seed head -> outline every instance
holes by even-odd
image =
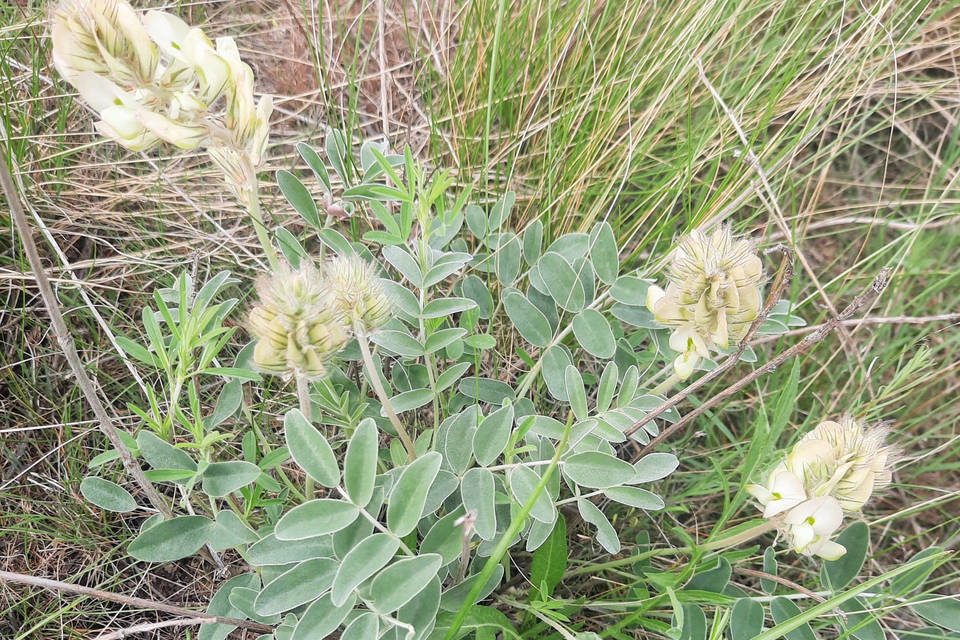
[[[339,256],[330,261],[327,266],[327,278],[338,307],[351,325],[359,324],[364,332],[370,332],[383,325],[389,318],[392,306],[379,280],[375,266],[366,262],[358,256]]]
[[[297,373],[313,378],[323,377],[326,372],[325,365],[346,342],[348,334],[330,291],[320,273],[311,265],[303,263],[297,271],[282,263],[276,272],[262,277],[257,282],[256,287],[260,300],[249,314],[249,329],[257,341],[254,352],[254,361],[259,368],[271,373],[288,376]]]

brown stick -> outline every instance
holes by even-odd
[[[638,421],[625,430],[624,434],[628,436],[640,428],[676,405],[682,400],[736,364],[746,349],[752,337],[765,321],[770,311],[780,298],[793,275],[790,250],[781,244],[771,249],[771,251],[779,251],[783,254],[781,263],[765,301],[763,307],[748,329],[736,348],[721,364],[666,400]]]
[[[670,426],[644,446],[635,457],[635,460],[644,455],[661,442],[704,412],[748,385],[761,376],[774,370],[792,357],[806,352],[823,339],[842,322],[852,317],[856,312],[872,303],[887,287],[891,270],[885,267],[874,279],[869,288],[860,294],[837,316],[829,320],[792,347],[786,350],[721,392],[714,396]]]
[[[55,335],[83,394],[96,416],[99,426],[119,455],[124,467],[141,488],[149,501],[166,518],[173,517],[170,508],[145,476],[140,466],[123,443],[111,419],[99,397],[94,381],[87,373],[79,357],[71,334],[61,314],[57,300],[44,269],[18,194],[8,167],[6,148],[0,148],[0,183],[7,199],[13,220],[45,306],[50,316]]]
[[[202,617],[182,618],[153,623],[146,623],[134,625],[126,628],[103,634],[97,636],[94,640],[121,640],[136,634],[143,633],[165,628],[185,626],[190,626],[209,623],[215,623],[217,619],[207,616]]]
[[[114,602],[139,608],[161,611],[191,618],[197,617],[200,612],[156,601],[113,593],[101,590],[49,579],[0,570],[0,582],[4,582],[34,586],[46,589],[85,596]],[[256,622],[226,617],[208,615],[209,620],[216,623],[236,626],[258,631],[271,632],[273,628]]]
[[[818,602],[826,602],[823,597],[794,582],[776,575],[760,571],[743,568],[737,568],[736,571],[741,574],[762,579],[770,580],[804,594]]]

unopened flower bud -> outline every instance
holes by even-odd
[[[376,268],[356,255],[335,257],[327,266],[327,275],[336,303],[350,324],[359,324],[363,332],[370,332],[384,324],[389,318],[392,306],[378,278]]]
[[[317,378],[326,375],[325,364],[347,341],[347,333],[330,293],[320,273],[311,265],[304,263],[297,271],[284,264],[275,272],[259,279],[256,286],[261,301],[250,313],[249,326],[251,333],[257,340],[253,358],[256,365],[265,371],[281,375],[301,374],[309,378]]]

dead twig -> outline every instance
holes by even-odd
[[[170,508],[160,496],[120,438],[116,429],[100,398],[94,381],[87,373],[76,349],[72,336],[59,309],[59,305],[43,266],[15,184],[8,168],[7,151],[5,147],[0,149],[0,185],[6,196],[13,220],[45,306],[50,316],[55,335],[83,394],[95,414],[101,430],[119,454],[124,467],[141,488],[149,501],[166,518],[173,517]]]
[[[44,578],[0,570],[0,582],[28,585],[56,591],[90,597],[114,602],[142,609],[161,611],[185,617],[196,618],[199,612],[181,607],[151,600],[109,592],[92,588]],[[208,615],[203,617],[209,621],[221,624],[232,625],[262,632],[272,632],[273,628],[256,622],[226,617]]]
[[[849,319],[861,309],[870,305],[888,286],[891,269],[883,268],[867,289],[856,297],[838,316],[829,320],[792,347],[781,353],[708,400],[663,431],[639,451],[634,460],[644,455],[661,442],[707,410],[736,393],[763,375],[772,371],[794,356],[805,353],[822,340],[843,322]]]
[[[744,575],[772,581],[787,587],[805,595],[818,602],[825,602],[826,600],[821,596],[792,581],[782,577],[764,572],[745,568],[737,568],[736,572]]]
[[[190,626],[217,622],[216,617],[204,616],[205,617],[181,618],[153,623],[145,623],[139,624],[97,636],[94,640],[120,640],[140,633],[144,633],[166,628],[185,626]]]
[[[734,351],[718,366],[683,389],[667,399],[661,404],[625,430],[624,434],[629,436],[640,428],[676,405],[689,395],[720,375],[738,362],[740,357],[745,351],[752,337],[767,318],[771,309],[780,299],[793,274],[791,259],[792,253],[788,248],[782,245],[778,245],[769,251],[778,251],[782,253],[782,260],[761,311],[752,323]],[[659,434],[657,438],[662,438],[663,434]]]

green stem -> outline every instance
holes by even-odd
[[[680,379],[678,375],[674,372],[664,380],[647,393],[654,395],[660,395],[672,388]]]
[[[312,423],[311,408],[309,393],[309,387],[307,379],[301,372],[297,372],[295,376],[297,394],[300,411],[304,416],[308,423]],[[308,473],[306,476],[304,502],[313,499],[315,488],[314,480]]]
[[[536,501],[544,490],[558,464],[568,439],[573,420],[573,413],[570,412],[563,434],[556,447],[554,455],[531,494],[514,517],[480,572],[473,580],[473,584],[467,597],[459,609],[443,640],[451,640],[456,637],[459,630],[481,591],[488,581],[512,542],[515,535],[519,532]]]
[[[259,192],[259,186],[255,171],[251,169],[249,173],[248,185],[248,194],[249,198],[248,211],[254,222],[254,227],[259,241],[270,266],[271,270],[276,271],[279,265],[278,257],[270,241],[266,228],[264,224],[260,207]]]
[[[414,444],[405,428],[394,411],[384,388],[377,373],[368,344],[368,338],[359,324],[355,324],[354,328],[367,376],[386,414],[397,433],[407,452],[409,461],[413,461],[416,457]]]

